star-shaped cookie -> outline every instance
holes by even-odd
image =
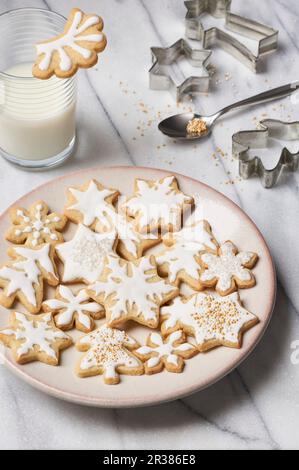
[[[181,297],[175,298],[172,304],[161,309],[161,315],[164,320],[160,329],[165,336],[178,329],[183,329],[187,334],[195,337],[197,348],[202,352],[221,345],[234,348],[240,348],[242,344],[242,334],[259,322],[258,318],[246,309],[242,307],[238,293],[234,293],[224,297],[217,297],[211,294],[197,293],[188,298]]]
[[[68,283],[73,282],[84,282],[88,284],[96,281],[102,273],[106,260],[108,254],[113,252],[116,241],[116,236],[115,232],[111,232],[102,234],[96,233],[80,223],[73,239],[56,247],[57,254],[64,264],[64,270],[62,276],[62,282]]]
[[[202,290],[204,287],[199,278],[201,267],[199,262],[201,253],[205,251],[211,251],[216,253],[218,244],[215,239],[208,221],[202,220],[190,225],[186,225],[181,231],[172,233],[167,235],[163,238],[163,242],[168,248],[155,256],[161,275],[168,276],[169,282],[177,286],[182,282],[186,282],[189,286],[196,290]]]
[[[67,193],[67,198],[68,198],[64,213],[71,220],[76,223],[81,223],[88,227],[94,229],[96,224],[100,222],[106,229],[110,227],[106,219],[107,211],[114,211],[113,203],[117,198],[119,194],[117,190],[106,188],[96,180],[91,180],[79,187],[69,187]]]
[[[200,276],[200,280],[205,287],[215,287],[218,293],[224,296],[240,288],[247,288],[255,286],[255,278],[250,269],[254,267],[258,259],[258,254],[251,252],[239,252],[234,244],[230,241],[227,241],[220,246],[217,254],[209,253],[205,253],[200,257],[200,261],[204,269]]]
[[[122,204],[121,208],[125,211],[127,215],[135,219],[136,227],[139,232],[144,233],[159,229],[163,231],[178,231],[181,227],[181,218],[184,211],[191,208],[193,202],[193,198],[185,194],[179,190],[177,179],[173,176],[168,176],[160,180],[153,180],[135,179],[135,194]]]
[[[5,238],[13,243],[22,244],[26,242],[27,246],[36,247],[44,243],[55,244],[60,243],[64,241],[62,234],[60,233],[63,229],[67,221],[65,216],[55,213],[49,213],[49,208],[44,201],[37,201],[36,203],[32,204],[28,210],[21,207],[14,207],[9,211],[13,226],[5,233]]]
[[[17,298],[25,307],[29,311],[34,314],[39,312],[43,298],[44,284],[45,280],[49,285],[56,286],[59,282],[53,257],[54,255],[54,250],[48,243],[35,248],[17,246],[11,247],[8,251],[9,256],[11,256],[12,260],[3,265],[0,269],[0,285],[3,289],[0,295],[0,304],[7,308],[11,307]]]
[[[135,350],[134,349],[134,354],[142,360],[145,361],[145,373],[150,375],[151,374],[157,373],[162,371],[164,367],[169,372],[174,372],[178,373],[183,371],[184,365],[184,359],[190,358],[199,352],[193,345],[187,342],[183,331],[179,330],[172,333],[165,339],[158,333],[151,333],[148,337],[146,346],[142,346]]]
[[[66,348],[72,344],[72,338],[56,327],[51,314],[31,315],[18,312],[13,312],[10,317],[10,326],[0,330],[0,340],[3,344],[12,349],[12,353],[16,362],[23,364],[34,361],[39,361],[51,365],[58,365],[59,361],[59,351]]]
[[[160,277],[158,276],[156,263],[154,256],[144,257],[134,262],[127,262],[119,258],[109,256],[107,265],[100,280],[89,286],[87,289],[88,294],[99,303],[104,306],[109,326],[117,327],[127,320],[132,320],[152,328],[156,328],[159,323],[160,306],[164,304],[179,294],[179,290]]]
[[[104,317],[105,313],[102,307],[98,303],[89,301],[91,300],[85,289],[81,289],[75,295],[69,287],[61,285],[56,290],[55,298],[44,301],[42,306],[44,311],[51,312],[55,315],[55,324],[63,330],[69,330],[75,325],[77,329],[87,333],[91,331],[94,327],[94,323],[93,319],[98,319]]]

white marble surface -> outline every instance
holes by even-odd
[[[0,0],[0,11],[25,6],[41,6],[66,14],[72,6],[79,6],[88,11],[99,11],[105,19],[109,47],[96,68],[80,75],[80,96],[78,114],[78,130],[79,144],[75,156],[63,167],[44,173],[25,173],[0,160],[0,210],[4,209],[17,198],[43,182],[70,171],[91,166],[125,164],[158,167],[192,176],[218,189],[239,204],[255,221],[265,236],[272,251],[278,270],[278,297],[273,319],[265,336],[250,358],[229,376],[207,390],[176,402],[151,408],[132,410],[112,410],[90,409],[62,402],[34,390],[0,367],[0,448],[37,449],[78,448],[115,449],[149,448],[206,449],[213,448],[268,449],[299,448],[299,366],[291,363],[291,343],[299,338],[299,253],[298,246],[299,212],[298,193],[299,173],[290,175],[274,190],[264,190],[258,180],[238,181],[236,162],[231,160],[231,134],[236,131],[255,127],[254,118],[268,116],[289,119],[299,119],[299,108],[294,101],[286,100],[233,115],[216,127],[213,137],[194,147],[171,142],[158,133],[156,126],[160,114],[164,116],[177,109],[168,92],[149,91],[147,70],[150,64],[150,45],[169,45],[183,34],[184,5],[182,0],[70,0],[62,2],[57,0]],[[216,51],[211,60],[217,71],[209,95],[198,99],[201,111],[211,112],[220,106],[254,93],[298,78],[298,48],[299,6],[297,0],[233,0],[234,11],[268,23],[280,30],[280,51],[264,59],[261,73],[255,75],[221,51]],[[273,152],[265,154],[269,161],[277,158],[279,149],[275,146]],[[228,155],[212,157],[218,147]]]

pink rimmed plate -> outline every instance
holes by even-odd
[[[116,386],[105,385],[101,376],[81,379],[74,374],[74,366],[82,354],[73,347],[61,352],[61,364],[57,368],[36,362],[22,366],[14,363],[9,350],[5,350],[5,364],[9,369],[31,385],[53,396],[80,404],[102,407],[134,407],[155,404],[177,399],[203,389],[209,386],[230,372],[242,362],[255,347],[263,335],[271,317],[275,300],[276,284],[275,270],[269,250],[261,234],[255,225],[241,209],[226,197],[206,185],[188,177],[176,175],[182,190],[189,195],[197,194],[201,197],[202,217],[208,220],[218,241],[232,240],[240,250],[250,250],[258,253],[260,259],[254,270],[257,282],[254,288],[241,290],[240,295],[245,307],[259,317],[260,323],[244,334],[242,349],[233,349],[222,347],[200,354],[186,362],[186,366],[182,374],[164,372],[151,376],[121,376],[121,383]],[[98,167],[63,176],[39,187],[18,200],[14,205],[26,207],[37,200],[44,199],[53,211],[62,212],[65,199],[66,187],[73,185],[79,185],[91,178],[98,179],[102,184],[119,189],[123,195],[132,195],[134,179],[138,177],[149,179],[161,178],[171,173],[160,170],[137,167]],[[4,240],[3,235],[10,224],[7,210],[0,216],[0,264],[8,259],[6,252],[9,244]],[[150,330],[132,323],[128,330],[137,340],[144,341]],[[9,311],[0,306],[0,328],[7,326]],[[65,234],[65,239],[70,239],[76,227],[71,223]],[[83,334],[72,329],[70,333],[75,340]],[[25,311],[22,306],[16,305],[15,310]],[[49,288],[45,294],[49,297],[52,293]],[[98,325],[102,324],[104,320],[98,320]]]

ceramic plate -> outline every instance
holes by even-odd
[[[275,299],[276,284],[274,267],[269,250],[259,230],[243,211],[227,198],[204,184],[181,175],[177,175],[181,190],[190,195],[199,194],[202,198],[203,217],[209,221],[217,240],[221,242],[229,239],[235,242],[239,249],[257,252],[260,260],[254,269],[257,283],[254,288],[241,290],[240,295],[245,307],[259,317],[260,323],[244,334],[242,349],[233,349],[222,347],[200,354],[186,362],[186,367],[182,374],[164,372],[151,376],[121,376],[121,383],[116,386],[105,385],[101,376],[81,379],[74,375],[74,366],[82,354],[72,347],[61,353],[61,364],[58,368],[36,362],[22,366],[14,363],[8,349],[5,353],[5,365],[25,381],[45,392],[59,398],[82,404],[103,407],[133,407],[160,403],[182,397],[207,387],[226,375],[244,360],[257,344],[265,331],[271,316]],[[99,167],[60,177],[36,189],[20,199],[15,204],[25,207],[39,199],[44,199],[53,211],[61,212],[65,201],[66,187],[73,185],[79,185],[91,178],[96,178],[106,186],[118,188],[125,195],[131,195],[133,188],[134,178],[139,177],[150,179],[162,178],[170,173],[155,169],[132,167],[115,167],[107,168]],[[130,326],[128,331],[139,340],[144,340],[149,332],[147,328],[135,324]],[[8,244],[1,236],[0,241],[0,262],[6,262]],[[4,234],[10,224],[7,210],[0,218],[0,233]],[[1,306],[0,319],[0,327],[7,326],[9,312]],[[75,225],[71,224],[64,236],[69,240],[74,233]],[[75,339],[83,334],[73,330],[70,333]],[[25,311],[19,304],[14,308]],[[48,297],[53,293],[49,290],[45,292]],[[98,325],[104,322],[99,320]]]

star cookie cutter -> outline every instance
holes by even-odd
[[[210,77],[208,61],[209,61],[212,51],[196,49],[192,49],[185,39],[180,39],[168,47],[152,47],[151,49],[153,66],[149,69],[150,88],[153,90],[168,90],[172,92],[175,97],[177,102],[181,101],[183,97],[189,94],[200,93],[206,93],[209,89]],[[201,75],[191,76],[187,78],[181,83],[177,84],[171,75],[163,71],[163,66],[168,66],[174,64],[182,56],[187,58],[193,67],[200,67],[202,71]]]
[[[291,153],[285,146],[281,153],[280,158],[277,164],[274,168],[270,169],[265,168],[260,157],[256,156],[252,158],[249,157],[249,151],[253,149],[268,148],[268,142],[269,138],[290,141],[295,140],[299,140],[299,121],[293,122],[285,122],[273,119],[266,119],[259,122],[259,130],[240,131],[232,136],[232,150],[233,156],[239,160],[239,173],[242,178],[247,179],[253,176],[259,176],[261,180],[262,184],[265,188],[270,188],[276,185],[283,171],[294,172],[299,169],[299,148],[297,153]]]
[[[187,0],[185,4],[187,11],[185,19],[186,36],[190,39],[194,39],[202,41],[203,49],[209,49],[218,46],[230,54],[253,71],[256,73],[260,57],[266,54],[275,51],[278,46],[278,36],[279,32],[273,28],[230,12],[232,0]],[[227,30],[237,33],[245,37],[258,41],[258,53],[256,55],[245,45],[230,34],[216,27],[205,29],[199,18],[204,13],[208,13],[217,18],[224,18]]]

